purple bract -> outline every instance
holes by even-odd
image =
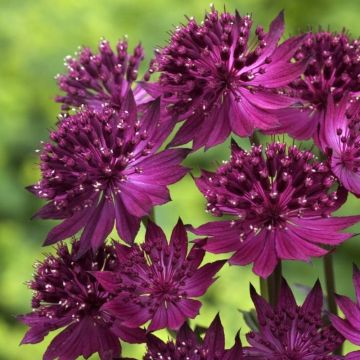
[[[226,214],[234,216],[234,220],[211,222],[193,230],[196,234],[210,236],[204,247],[209,251],[215,253],[236,252],[230,259],[230,264],[243,265],[254,263],[253,271],[264,278],[271,274],[279,260],[287,259],[308,261],[313,256],[322,256],[328,251],[317,245],[336,245],[350,238],[353,234],[338,232],[360,221],[360,216],[334,217],[330,215],[346,201],[347,191],[338,185],[327,164],[316,161],[311,151],[301,151],[295,146],[287,146],[281,143],[268,144],[263,157],[261,146],[253,146],[249,152],[240,148],[233,141],[231,159],[214,173],[203,171],[201,177],[195,180],[199,189],[208,200],[208,210],[217,217]]]
[[[102,305],[111,298],[109,294],[89,272],[114,269],[117,260],[113,246],[103,246],[95,253],[89,252],[79,259],[78,253],[80,243],[73,242],[70,252],[66,245],[60,244],[55,255],[48,255],[44,261],[36,265],[34,279],[28,285],[34,292],[32,303],[33,312],[19,317],[21,321],[30,327],[22,341],[22,344],[33,344],[42,341],[49,332],[66,327],[51,342],[44,355],[43,360],[74,360],[81,356],[87,358],[98,352],[102,360],[111,359],[119,355],[121,349],[119,338],[129,343],[140,343],[145,341],[145,331],[138,328],[129,328],[124,326],[110,315],[101,309]]]
[[[193,360],[239,360],[243,359],[242,354],[241,342],[238,335],[236,336],[234,345],[230,350],[225,350],[225,340],[224,331],[219,316],[217,315],[206,332],[204,339],[200,339],[196,333],[186,323],[182,326],[177,334],[175,342],[171,341],[165,343],[153,335],[148,335],[147,348],[148,348],[143,360],[164,360],[168,359],[175,360],[182,360],[186,359]]]
[[[206,252],[195,245],[187,255],[188,245],[187,235],[184,226],[180,220],[172,232],[170,243],[167,242],[165,235],[160,227],[149,221],[144,242],[141,246],[135,244],[131,247],[116,243],[116,250],[119,261],[117,269],[111,272],[100,272],[96,274],[97,279],[108,291],[118,295],[111,301],[104,305],[104,309],[123,321],[126,326],[137,327],[151,320],[148,331],[152,331],[163,328],[179,329],[187,318],[193,318],[198,315],[202,302],[192,299],[203,295],[211,284],[215,281],[214,275],[220,270],[225,261],[219,261],[199,267]]]
[[[171,199],[166,185],[174,183],[183,177],[188,170],[179,165],[190,151],[185,149],[170,149],[156,153],[171,130],[166,124],[161,123],[159,118],[160,108],[159,101],[154,101],[140,118],[131,91],[127,96],[120,111],[105,107],[98,111],[89,109],[85,109],[74,115],[66,115],[59,121],[57,129],[50,134],[51,142],[45,144],[40,154],[42,179],[30,189],[35,195],[49,201],[35,216],[46,219],[65,219],[62,223],[51,230],[45,242],[47,245],[71,236],[84,228],[80,240],[81,247],[80,254],[91,248],[97,249],[113,229],[115,220],[118,233],[128,244],[132,242],[139,228],[141,217],[149,214],[153,206],[166,203]]]
[[[251,296],[257,312],[259,327],[259,331],[247,334],[247,339],[251,347],[243,349],[247,359],[266,360],[329,360],[342,359],[341,356],[331,355],[343,343],[344,339],[332,326],[326,326],[322,319],[322,311],[323,297],[320,284],[318,281],[310,293],[309,293],[302,306],[298,306],[292,293],[285,280],[283,280],[280,293],[279,301],[277,306],[273,308],[260,296],[256,293],[255,289],[251,286]]]
[[[169,45],[159,51],[150,67],[150,73],[160,71],[159,83],[143,83],[142,87],[154,97],[161,95],[170,115],[177,120],[186,120],[170,144],[176,146],[193,140],[193,149],[203,147],[208,148],[223,142],[232,131],[240,136],[251,135],[255,128],[272,129],[278,123],[272,110],[287,107],[296,100],[285,96],[278,91],[279,87],[285,86],[299,76],[304,70],[303,62],[291,63],[290,61],[301,41],[301,37],[292,38],[278,47],[278,43],[284,31],[283,12],[271,23],[269,32],[265,32],[262,27],[257,27],[255,34],[256,42],[249,41],[253,19],[249,15],[240,16],[238,12],[231,14],[227,12],[220,14],[212,7],[211,11],[205,15],[204,23],[198,24],[193,18],[189,19],[188,24],[177,27],[173,33]]]
[[[346,96],[336,105],[331,97],[328,102],[323,133],[322,142],[323,150],[329,153],[331,168],[333,172],[338,178],[341,183],[345,188],[359,197],[360,195],[360,111],[355,110],[356,103],[360,104],[360,100],[354,101],[352,105]]]
[[[342,319],[334,315],[331,315],[331,321],[334,327],[347,339],[356,345],[360,346],[360,271],[357,266],[354,265],[353,274],[353,280],[356,296],[356,303],[347,297],[343,296],[337,295],[336,301],[344,315],[346,319]],[[352,360],[360,359],[360,351],[356,351],[348,355],[347,359],[354,359]]]

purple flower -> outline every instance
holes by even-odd
[[[158,52],[150,68],[150,72],[159,71],[161,75],[158,83],[152,84],[143,83],[143,87],[154,97],[162,95],[164,102],[168,104],[168,111],[177,120],[186,120],[170,144],[176,146],[193,140],[194,150],[204,146],[208,148],[223,142],[232,131],[240,136],[249,136],[255,128],[272,129],[277,123],[277,118],[271,113],[274,109],[285,108],[296,101],[290,97],[284,96],[278,92],[278,88],[286,85],[300,75],[304,69],[304,64],[300,62],[292,64],[290,61],[301,41],[301,37],[293,38],[279,46],[277,45],[284,31],[284,23],[282,11],[271,24],[267,33],[260,26],[255,31],[256,39],[254,43],[249,41],[253,19],[248,15],[241,17],[237,11],[234,15],[226,12],[220,14],[212,7],[211,12],[206,14],[203,23],[199,24],[191,17],[187,25],[178,26],[172,35],[169,45]]]
[[[206,332],[204,339],[200,339],[195,331],[192,331],[188,324],[184,323],[177,334],[175,342],[171,341],[165,343],[153,335],[149,334],[148,337],[147,346],[148,350],[143,359],[146,360],[166,360],[164,359],[179,360],[187,359],[192,360],[202,360],[206,359],[211,360],[219,359],[224,360],[243,360],[241,344],[238,334],[235,338],[235,345],[230,349],[225,351],[225,341],[224,330],[219,316],[217,315]]]
[[[65,92],[65,95],[56,97],[56,101],[62,103],[63,110],[68,110],[73,107],[79,107],[82,105],[86,105],[92,108],[99,109],[106,104],[116,108],[120,108],[132,84],[137,78],[139,66],[144,57],[143,49],[140,44],[136,46],[132,55],[127,54],[128,44],[126,40],[118,41],[115,54],[107,40],[101,40],[99,47],[99,54],[93,54],[89,48],[83,48],[80,52],[77,59],[70,56],[65,58],[65,64],[69,72],[65,75],[57,75],[56,78],[60,89]],[[144,92],[138,87],[135,92],[137,104],[142,101],[141,96]]]
[[[174,183],[184,176],[188,170],[179,165],[190,151],[186,149],[170,149],[156,153],[169,133],[169,127],[159,121],[159,101],[155,101],[139,119],[137,115],[137,110],[132,93],[129,91],[122,108],[119,112],[106,107],[98,111],[89,109],[85,109],[74,115],[66,115],[58,124],[58,128],[50,134],[51,142],[45,144],[40,154],[42,179],[29,189],[37,196],[50,201],[35,216],[46,219],[65,219],[62,223],[51,230],[45,242],[48,245],[71,236],[84,228],[80,240],[81,246],[80,255],[90,248],[97,249],[112,230],[116,218],[116,228],[121,238],[127,242],[132,242],[139,228],[141,218],[149,213],[154,205],[164,204],[170,200],[167,185]]]
[[[321,32],[308,34],[303,43],[294,56],[298,60],[308,59],[308,64],[306,69],[303,74],[289,85],[292,90],[294,96],[302,100],[301,111],[297,108],[293,109],[281,110],[278,115],[283,126],[278,131],[286,132],[298,139],[307,139],[314,136],[317,142],[321,144],[321,138],[319,138],[319,134],[324,126],[326,108],[328,103],[328,98],[331,93],[336,104],[342,99],[344,94],[348,93],[354,97],[360,95],[360,40],[350,40],[346,33],[335,34],[323,31]]]
[[[201,176],[195,180],[199,189],[208,200],[208,210],[217,217],[226,214],[234,216],[234,220],[211,222],[192,230],[197,234],[211,237],[204,246],[206,250],[215,253],[235,252],[229,260],[230,264],[243,265],[254,263],[253,271],[264,278],[271,274],[279,260],[286,259],[307,261],[313,256],[322,256],[328,252],[318,245],[336,245],[350,238],[352,234],[339,232],[360,220],[360,216],[340,217],[332,217],[331,213],[336,210],[346,201],[347,191],[339,186],[327,165],[316,161],[311,151],[301,151],[295,146],[287,146],[281,143],[268,144],[263,157],[261,146],[253,146],[250,151],[241,150],[233,141],[231,159],[214,173],[203,171]]]
[[[129,343],[139,343],[145,341],[145,331],[138,328],[128,328],[105,311],[100,308],[109,298],[109,294],[89,272],[101,270],[111,270],[116,264],[116,256],[113,246],[102,246],[96,253],[90,252],[79,258],[78,253],[80,246],[79,241],[74,241],[70,252],[66,245],[60,244],[57,248],[56,255],[48,255],[43,262],[36,265],[34,279],[29,285],[34,292],[32,300],[33,312],[19,317],[21,321],[30,327],[23,339],[22,344],[32,344],[40,342],[51,331],[64,328],[51,342],[44,355],[43,360],[74,360],[81,356],[87,358],[98,352],[102,360],[108,360],[119,355],[121,349],[119,338]]]
[[[333,351],[340,347],[345,339],[331,326],[326,326],[322,320],[322,311],[323,297],[321,287],[318,281],[306,298],[302,306],[297,305],[291,290],[283,278],[279,301],[276,307],[272,308],[263,298],[256,293],[255,289],[251,285],[251,296],[257,312],[259,327],[259,331],[247,333],[247,339],[251,347],[243,349],[247,356],[246,359],[267,360],[278,360],[282,359],[303,360],[329,360],[342,359],[341,356],[332,355]]]
[[[353,274],[353,281],[357,299],[356,303],[347,297],[343,296],[337,295],[336,300],[337,303],[344,315],[346,319],[342,319],[334,315],[331,315],[331,321],[334,327],[347,339],[356,345],[360,346],[360,272],[357,266],[354,265]],[[360,351],[356,351],[348,355],[347,359],[360,359]]]
[[[336,105],[331,95],[327,107],[323,131],[323,140],[322,142],[323,150],[330,154],[330,162],[332,171],[336,175],[343,186],[348,190],[358,196],[360,196],[360,112],[355,110],[356,103],[360,104],[359,100],[351,104],[347,95]],[[352,109],[352,117],[350,114]]]
[[[135,245],[131,247],[116,243],[116,250],[119,261],[116,271],[102,272],[97,273],[96,277],[106,290],[118,295],[113,300],[104,305],[104,309],[123,321],[126,326],[137,327],[151,320],[148,331],[152,331],[163,328],[178,329],[187,319],[197,317],[202,302],[192,299],[203,295],[211,284],[216,280],[213,276],[223,267],[224,261],[219,261],[199,267],[206,252],[195,245],[187,255],[188,246],[187,233],[180,219],[172,233],[169,245],[162,229],[150,221],[147,226],[145,241],[141,246]]]

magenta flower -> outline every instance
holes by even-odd
[[[334,315],[331,315],[331,321],[333,325],[343,336],[354,344],[360,346],[360,272],[357,266],[354,265],[353,274],[353,281],[356,294],[356,304],[350,299],[348,297],[337,295],[336,300],[337,303],[344,315],[346,319],[342,319]],[[360,351],[356,351],[348,355],[347,359],[360,359]]]
[[[349,103],[349,98],[345,96],[336,106],[331,95],[328,103],[324,125],[322,140],[323,150],[330,154],[330,162],[332,171],[336,175],[343,186],[348,190],[358,196],[360,196],[360,112],[355,111],[355,104],[352,105],[353,109],[353,116],[350,116],[348,107]]]
[[[259,327],[259,332],[250,332],[247,337],[250,347],[244,349],[244,353],[247,355],[246,359],[267,360],[278,360],[282,359],[303,360],[329,360],[342,359],[341,356],[332,355],[333,351],[340,347],[345,339],[331,326],[326,326],[322,320],[322,311],[323,297],[321,287],[318,281],[310,293],[309,293],[302,306],[297,305],[291,290],[285,280],[283,280],[278,304],[274,309],[260,296],[256,293],[255,289],[251,286],[251,296],[257,312]]]
[[[57,75],[56,78],[60,89],[65,92],[65,95],[56,97],[56,101],[62,103],[63,110],[68,110],[73,107],[79,107],[84,104],[94,109],[100,109],[105,105],[120,108],[133,82],[137,79],[139,66],[144,57],[143,49],[140,44],[135,47],[132,55],[127,54],[128,44],[126,40],[118,41],[115,54],[107,40],[101,40],[99,47],[99,54],[93,54],[89,48],[83,48],[80,52],[77,59],[70,56],[65,58],[65,64],[69,72],[65,75]],[[137,105],[143,101],[142,96],[144,91],[137,87],[135,94]]]
[[[186,319],[197,317],[202,302],[192,299],[203,295],[211,284],[215,281],[214,275],[223,267],[224,261],[209,263],[199,268],[206,251],[194,245],[187,256],[188,242],[184,224],[179,220],[172,233],[169,245],[161,228],[149,221],[144,242],[141,246],[135,245],[131,247],[116,243],[116,250],[119,261],[116,271],[100,272],[96,274],[97,280],[111,293],[118,294],[113,300],[104,305],[104,309],[123,321],[126,326],[137,327],[151,320],[148,331],[152,331],[163,328],[179,329]]]
[[[278,132],[284,131],[297,139],[307,139],[313,136],[317,143],[321,144],[321,132],[324,126],[325,116],[329,95],[332,95],[335,103],[340,102],[344,94],[348,93],[353,97],[360,95],[360,45],[359,40],[351,40],[344,32],[339,34],[322,31],[322,32],[308,34],[302,45],[295,54],[295,58],[298,60],[308,59],[308,65],[303,75],[289,84],[294,96],[302,100],[301,111],[297,108],[290,110],[281,110],[279,114],[280,122],[282,125]]]
[[[322,256],[328,251],[317,245],[336,245],[350,238],[353,234],[338,232],[360,221],[360,216],[334,217],[330,215],[346,201],[347,191],[338,185],[327,164],[317,162],[310,151],[302,151],[294,146],[287,147],[281,143],[268,144],[263,157],[261,146],[253,146],[250,151],[241,150],[233,141],[231,159],[214,173],[203,171],[201,176],[195,180],[198,187],[208,201],[207,209],[215,216],[226,214],[234,216],[233,220],[220,221],[207,223],[193,230],[196,234],[210,237],[204,246],[206,250],[215,253],[235,252],[229,260],[230,264],[243,265],[254,263],[253,271],[264,278],[271,274],[279,260],[283,259],[308,261],[312,256]]]
[[[56,255],[48,255],[43,262],[36,265],[34,279],[29,285],[34,292],[32,300],[33,312],[19,317],[21,321],[30,327],[21,343],[25,344],[41,342],[49,332],[59,329],[64,328],[51,342],[44,355],[43,360],[74,360],[81,356],[88,358],[95,353],[99,353],[101,359],[106,360],[114,358],[119,355],[121,348],[119,338],[130,343],[140,343],[145,341],[145,331],[138,328],[128,328],[100,308],[109,298],[109,294],[89,272],[93,271],[113,269],[117,261],[114,249],[110,246],[103,246],[95,253],[89,252],[80,258],[78,253],[80,243],[77,241],[72,244],[72,248],[69,252],[67,245],[61,244],[57,247]]]
[[[35,216],[46,219],[62,219],[62,223],[51,230],[45,242],[48,245],[71,236],[84,228],[80,240],[82,254],[90,248],[97,249],[113,229],[115,219],[117,231],[121,238],[127,242],[132,242],[139,228],[141,218],[149,213],[154,205],[164,204],[170,200],[168,185],[176,182],[186,174],[187,169],[179,166],[190,150],[185,149],[170,149],[156,153],[171,130],[159,120],[159,101],[155,101],[139,119],[137,115],[137,109],[131,92],[129,92],[120,112],[105,107],[100,111],[86,109],[74,115],[67,115],[58,124],[58,128],[50,134],[51,142],[45,144],[41,153],[41,165],[42,179],[29,189],[37,196],[50,201]]]
[[[287,107],[296,100],[278,93],[278,88],[286,85],[297,78],[304,71],[304,63],[293,63],[289,62],[301,42],[301,37],[293,38],[279,46],[277,45],[284,31],[284,23],[282,11],[271,24],[267,34],[260,26],[255,30],[256,42],[252,44],[249,40],[252,24],[251,16],[240,16],[238,12],[232,14],[225,12],[219,15],[213,6],[211,12],[206,14],[203,23],[199,24],[191,17],[187,25],[178,27],[172,35],[169,45],[158,52],[149,72],[160,71],[160,79],[158,83],[150,84],[144,83],[143,86],[154,98],[162,94],[164,102],[168,104],[168,112],[177,120],[186,120],[170,144],[176,146],[193,140],[193,149],[203,147],[208,148],[223,142],[232,131],[240,136],[249,136],[255,128],[272,129],[278,122],[271,110]]]
[[[147,352],[143,359],[146,360],[163,360],[167,359],[176,360],[182,360],[186,359],[193,360],[202,360],[206,359],[213,360],[219,359],[224,360],[243,360],[241,344],[238,334],[235,339],[235,345],[230,349],[225,351],[225,341],[224,330],[219,316],[217,315],[206,332],[204,339],[200,339],[196,333],[185,322],[177,334],[175,342],[171,341],[165,343],[153,335],[149,334],[147,344]]]

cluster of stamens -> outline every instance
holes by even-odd
[[[65,58],[65,65],[68,69],[68,74],[56,76],[60,89],[67,93],[63,96],[58,96],[56,101],[63,103],[63,109],[66,110],[73,107],[78,107],[85,104],[93,107],[98,108],[105,104],[117,107],[121,106],[122,101],[131,84],[137,79],[139,64],[143,60],[144,54],[141,45],[136,46],[132,55],[127,54],[128,44],[126,40],[118,42],[116,48],[117,52],[114,53],[107,40],[101,40],[99,46],[99,54],[93,54],[89,48],[85,48],[81,50],[77,59],[70,56]]]
[[[77,258],[77,254],[79,246],[79,242],[73,242],[71,252],[65,244],[59,244],[56,255],[49,255],[43,262],[35,264],[35,270],[34,279],[29,283],[29,287],[34,291],[32,302],[33,311],[39,315],[50,319],[59,318],[69,318],[69,322],[74,321],[79,321],[85,316],[91,316],[95,322],[103,323],[110,321],[110,316],[104,317],[99,311],[100,307],[107,301],[111,299],[111,297],[89,272],[103,270],[110,270],[114,268],[116,264],[116,258],[112,247],[108,246],[100,248],[96,254],[88,253],[81,258]]]
[[[246,231],[251,230],[257,232],[264,228],[270,230],[274,228],[286,229],[286,224],[292,217],[315,216],[328,216],[336,204],[338,199],[336,191],[332,191],[332,187],[336,181],[327,164],[316,161],[313,154],[308,150],[301,151],[295,146],[287,146],[281,143],[272,143],[267,146],[265,150],[266,157],[262,156],[262,146],[253,146],[249,152],[238,148],[234,143],[231,159],[220,167],[215,174],[205,173],[199,180],[198,186],[205,195],[208,201],[207,208],[214,216],[221,216],[227,214],[236,216],[247,225]]]
[[[296,60],[309,59],[308,65],[302,77],[294,81],[290,85],[296,95],[305,101],[309,103],[309,106],[317,110],[324,110],[328,96],[331,92],[335,102],[339,102],[346,92],[356,95],[360,90],[360,40],[351,40],[345,33],[335,34],[323,31],[316,33],[312,33],[307,36],[302,45],[295,55]]]
[[[127,176],[135,172],[141,173],[141,168],[135,166],[131,169],[131,162],[140,156],[147,156],[153,145],[148,139],[146,130],[140,131],[141,125],[140,120],[129,119],[135,115],[125,111],[116,111],[105,106],[101,111],[86,109],[72,115],[64,115],[60,120],[58,129],[50,134],[52,142],[44,144],[40,157],[42,178],[31,190],[38,196],[52,201],[56,210],[71,214],[93,205],[97,198],[100,191],[105,192],[105,196],[111,196],[108,189],[115,193],[119,192],[119,184],[126,181]]]

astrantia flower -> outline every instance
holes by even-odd
[[[295,55],[297,60],[308,59],[308,64],[304,74],[289,85],[293,90],[294,96],[301,99],[304,104],[300,112],[298,109],[281,111],[280,121],[283,123],[283,130],[298,139],[306,139],[314,136],[321,144],[321,138],[317,139],[324,126],[325,113],[327,105],[327,100],[331,93],[336,103],[340,102],[344,94],[347,93],[354,97],[360,94],[360,40],[352,40],[344,33],[336,34],[329,32],[322,31],[322,32],[308,34],[300,48]]]
[[[47,219],[65,219],[62,223],[51,230],[45,242],[47,245],[71,236],[84,228],[80,240],[82,253],[91,247],[96,250],[113,228],[115,218],[117,231],[122,239],[128,242],[132,242],[139,228],[141,218],[149,213],[153,206],[170,201],[169,192],[166,186],[177,181],[185,175],[187,170],[179,165],[188,153],[187,149],[171,149],[156,153],[168,134],[169,129],[159,121],[159,101],[153,102],[142,117],[138,118],[136,106],[130,91],[120,111],[104,108],[100,111],[85,109],[74,115],[65,116],[58,124],[58,128],[50,134],[52,141],[44,145],[40,156],[42,179],[29,189],[36,195],[49,201],[35,216]]]
[[[105,104],[119,108],[132,84],[137,78],[139,66],[144,57],[143,50],[140,44],[135,48],[132,55],[127,54],[128,45],[126,40],[118,41],[115,54],[111,48],[109,42],[105,40],[101,40],[99,47],[99,54],[93,54],[89,48],[83,48],[80,52],[77,59],[69,56],[64,59],[69,72],[65,75],[57,75],[57,81],[61,90],[65,92],[65,95],[56,97],[56,101],[62,103],[64,111],[77,106],[86,105],[92,108],[99,109]]]
[[[176,360],[182,360],[186,359],[193,360],[239,360],[243,359],[240,338],[236,336],[234,345],[230,350],[225,350],[225,341],[224,330],[220,320],[220,317],[217,315],[206,332],[204,339],[200,339],[198,336],[186,323],[182,326],[177,334],[175,342],[171,341],[165,343],[153,335],[148,335],[147,347],[148,349],[143,359],[146,360],[163,360],[167,359]]]
[[[110,299],[110,295],[89,272],[104,270],[110,270],[116,265],[116,255],[113,247],[107,246],[102,247],[95,253],[89,252],[79,259],[78,253],[79,249],[79,242],[74,242],[70,251],[66,245],[62,244],[58,246],[56,254],[47,256],[43,262],[37,264],[34,278],[29,285],[34,292],[32,303],[33,312],[19,317],[20,320],[30,327],[21,344],[32,344],[40,342],[50,331],[65,328],[52,340],[42,359],[47,360],[59,359],[64,360],[74,360],[81,356],[87,358],[98,352],[101,359],[106,360],[114,358],[119,355],[121,349],[119,338],[129,343],[139,343],[145,341],[145,333],[142,329],[125,327],[119,321],[115,321],[113,317],[101,309],[102,305]]]
[[[326,326],[322,320],[322,311],[323,297],[321,287],[318,281],[310,293],[309,293],[302,306],[298,306],[292,293],[285,280],[283,280],[280,293],[279,301],[276,307],[272,308],[262,297],[258,295],[253,287],[251,287],[251,296],[257,311],[259,326],[259,332],[252,332],[247,335],[247,339],[251,347],[244,349],[248,359],[265,360],[329,360],[342,359],[341,356],[332,355],[333,351],[337,349],[344,341],[343,337],[331,326]]]
[[[213,6],[211,12],[205,15],[204,23],[198,24],[192,17],[187,24],[177,28],[172,35],[169,45],[158,52],[149,72],[160,71],[159,83],[142,85],[154,97],[162,95],[171,115],[180,120],[187,119],[171,143],[173,145],[184,144],[192,140],[194,149],[204,146],[208,148],[223,142],[232,131],[241,136],[250,135],[255,128],[266,129],[273,128],[278,121],[269,111],[289,106],[295,100],[277,93],[278,88],[287,84],[299,76],[305,67],[301,62],[289,63],[301,41],[301,37],[293,38],[279,46],[277,45],[284,31],[283,12],[272,23],[267,34],[260,26],[256,30],[256,42],[249,41],[252,22],[250,15],[242,16],[226,12],[219,14]]]
[[[347,339],[356,345],[360,346],[360,272],[356,265],[354,266],[353,273],[353,280],[356,296],[356,303],[347,297],[338,295],[336,297],[336,301],[344,315],[346,319],[342,319],[334,315],[331,315],[331,320],[334,327]],[[360,359],[360,350],[352,353],[346,358],[357,360],[355,359]]]
[[[188,245],[187,235],[184,226],[180,220],[172,232],[170,243],[168,243],[162,229],[150,221],[147,226],[145,241],[141,246],[135,245],[130,247],[116,243],[116,250],[119,262],[116,272],[100,272],[96,275],[101,284],[110,292],[120,295],[104,305],[104,309],[124,321],[126,325],[133,327],[139,326],[151,320],[148,331],[152,331],[163,328],[179,329],[187,318],[194,318],[199,312],[202,302],[192,299],[203,295],[211,284],[215,281],[214,275],[220,270],[225,261],[219,261],[199,267],[206,252],[195,245],[187,255]]]
[[[348,112],[349,98],[345,96],[338,105],[334,104],[332,97],[330,97],[327,108],[323,132],[323,139],[322,144],[323,150],[330,154],[330,159],[331,169],[345,188],[356,195],[360,197],[360,112],[353,111],[352,117]],[[353,110],[356,104],[353,104]]]
[[[235,216],[234,220],[211,222],[193,230],[196,234],[210,236],[204,248],[213,253],[236,252],[229,260],[231,264],[240,265],[254,263],[254,272],[263,277],[270,275],[280,259],[309,260],[311,256],[323,256],[327,251],[317,245],[336,245],[351,237],[352,233],[340,233],[339,231],[359,221],[360,216],[344,217],[332,217],[331,213],[339,208],[346,200],[347,191],[338,185],[327,164],[317,162],[310,151],[301,151],[295,146],[288,147],[281,143],[268,144],[263,157],[261,146],[253,146],[250,151],[244,151],[233,142],[231,159],[214,173],[203,171],[202,176],[196,180],[197,186],[207,199],[209,212],[218,217],[226,214]]]

